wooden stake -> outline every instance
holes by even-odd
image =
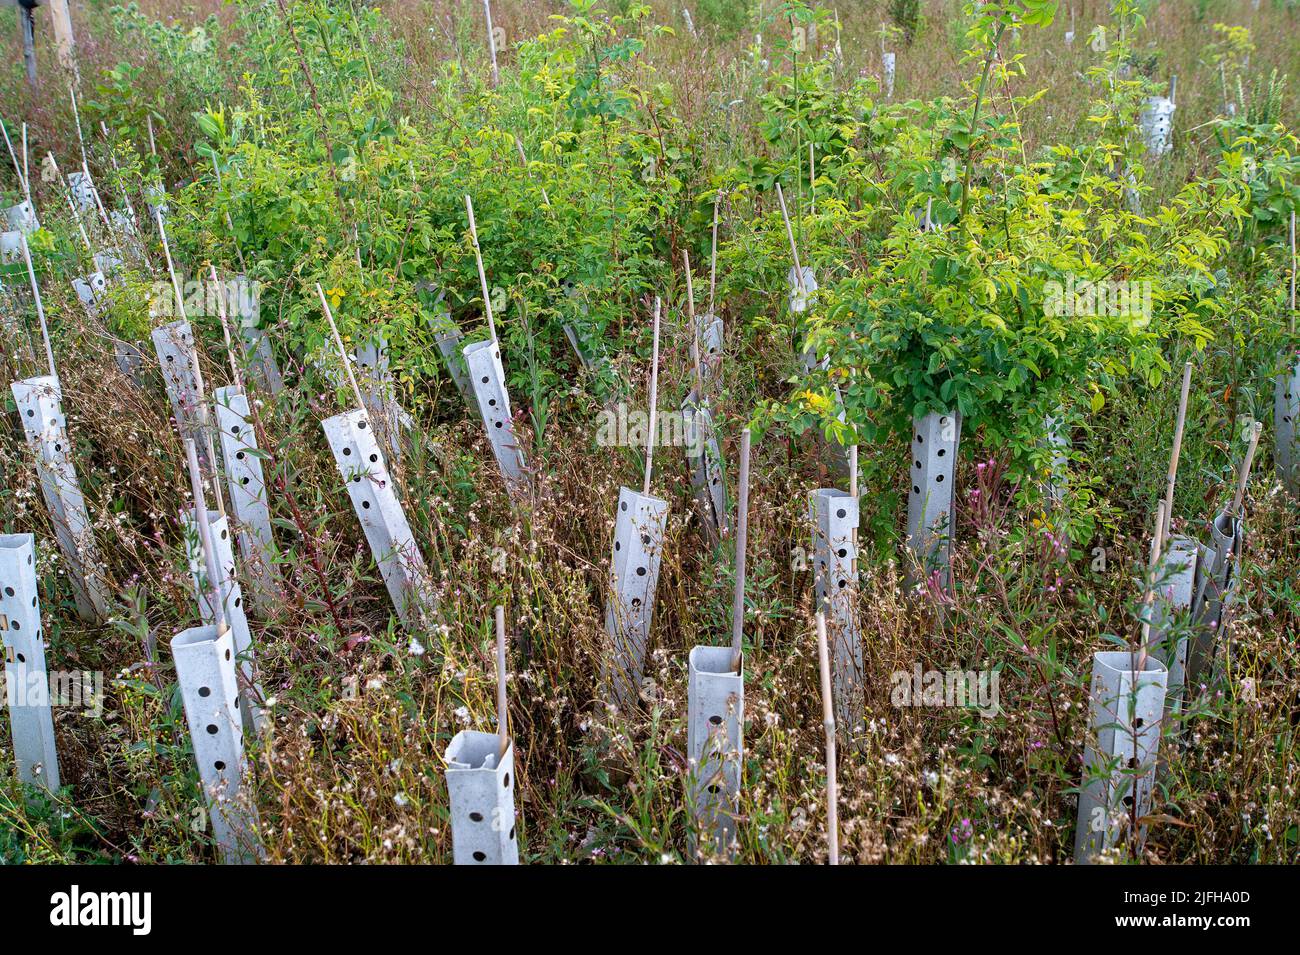
[[[1253,426],[1248,448],[1240,469],[1238,482],[1230,513],[1235,516],[1240,516],[1244,501],[1244,497],[1254,456],[1257,449],[1263,426],[1261,422],[1256,421]]]
[[[806,299],[807,292],[789,215],[781,186],[779,182],[775,185],[791,251],[797,278],[797,282]]]
[[[660,323],[661,299],[656,297],[654,310],[651,376],[649,396],[649,411],[643,496],[650,496],[653,454],[657,424],[657,408],[658,366]]]
[[[490,4],[490,0],[483,0],[486,18],[488,43],[491,60],[491,69],[492,85],[494,89],[499,83],[499,76],[497,56]]]
[[[509,746],[507,698],[506,637],[503,605],[496,605],[495,612],[497,682],[497,715],[499,742],[498,759],[502,758]]]
[[[741,434],[738,488],[738,501],[735,576],[732,625],[732,668],[740,674],[742,659],[744,620],[744,594],[746,567],[751,441],[751,430],[747,426]]]
[[[328,322],[345,370],[362,413],[366,415],[366,406],[353,371],[352,365],[334,319],[329,305],[320,283],[316,282],[316,288],[322,304],[323,310]]]
[[[688,305],[688,317],[690,329],[691,354],[698,398],[703,401],[705,396],[704,385],[700,356],[698,329],[696,323],[693,290],[693,281],[688,250],[683,249],[683,256],[686,278]]]
[[[489,327],[491,339],[495,345],[499,345],[492,308],[491,299],[485,273],[477,232],[475,216],[470,196],[466,195],[465,200],[472,242],[483,295],[485,313]]]
[[[816,615],[816,629],[824,731],[825,735],[827,780],[826,785],[827,811],[827,833],[830,865],[839,865],[839,843],[837,797],[837,758],[835,725],[825,615],[819,611]]]
[[[1165,521],[1164,534],[1167,538],[1171,533],[1175,483],[1184,431],[1185,420],[1192,372],[1192,362],[1185,362],[1174,437],[1167,479],[1167,486],[1165,500]]]
[[[53,354],[51,341],[37,281],[35,275],[25,234],[20,234],[20,240],[39,321],[51,377],[59,386],[59,380]]]

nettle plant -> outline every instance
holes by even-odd
[[[1220,224],[1240,201],[1194,182],[1149,217],[1132,212],[1125,200],[1125,182],[1111,173],[1127,159],[1123,125],[1099,123],[1096,141],[1085,147],[1056,146],[1031,156],[1019,123],[1038,95],[1013,96],[1010,86],[1025,75],[1020,56],[1003,57],[999,43],[1011,25],[1049,24],[1055,3],[986,3],[975,14],[967,57],[978,69],[963,97],[891,107],[908,122],[870,121],[870,130],[888,138],[871,143],[838,172],[864,194],[878,184],[887,214],[883,233],[866,246],[849,275],[827,275],[808,326],[810,347],[831,359],[826,372],[800,380],[792,400],[778,412],[796,431],[816,425],[833,441],[871,443],[929,413],[961,412],[964,434],[978,433],[984,446],[1007,457],[1023,494],[1034,495],[1050,452],[1043,445],[1045,418],[1064,416],[1068,425],[1101,408],[1108,393],[1132,376],[1155,385],[1170,368],[1162,347],[1168,338],[1189,338],[1199,347],[1212,336],[1198,317],[1200,292],[1213,286],[1213,264],[1227,244]],[[833,398],[835,387],[842,397],[844,421]]]

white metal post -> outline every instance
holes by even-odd
[[[4,673],[15,761],[20,781],[30,785],[41,785],[53,794],[59,791],[60,779],[38,595],[34,535],[28,534],[0,535],[0,626],[4,647]]]

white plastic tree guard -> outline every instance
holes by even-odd
[[[144,190],[147,206],[149,210],[151,220],[156,222],[159,218],[166,222],[169,216],[169,208],[166,190],[158,185],[152,184],[146,186]]]
[[[1176,108],[1175,102],[1171,98],[1158,96],[1148,98],[1139,118],[1142,133],[1149,155],[1159,158],[1172,150],[1172,118]]]
[[[789,271],[787,278],[789,287],[789,307],[791,312],[797,314],[803,314],[811,305],[819,286],[813,269],[809,266],[803,266],[797,270],[793,265]],[[799,281],[802,274],[802,282]]]
[[[226,865],[254,862],[261,853],[256,807],[249,784],[240,714],[241,695],[236,670],[232,630],[219,635],[215,626],[202,626],[178,632],[170,643],[204,799],[221,859]]]
[[[255,650],[233,553],[233,542],[228,519],[215,510],[208,513],[215,559],[221,579],[219,583],[220,597],[236,656],[236,664],[247,689],[239,698],[244,728],[260,732],[265,718],[260,704],[263,697],[256,675]],[[201,620],[206,625],[216,625],[216,615],[212,600],[214,588],[209,584],[200,538],[201,531],[193,510],[182,512],[188,563]]]
[[[101,309],[106,299],[107,291],[107,280],[103,271],[96,271],[86,275],[72,279],[72,285],[78,299],[89,317],[93,320],[98,320],[101,314]]]
[[[1057,506],[1064,502],[1068,485],[1068,472],[1070,440],[1065,425],[1063,412],[1044,418],[1044,435],[1040,443],[1051,455],[1048,465],[1046,486],[1048,499]]]
[[[260,326],[260,311],[256,299],[239,291],[250,287],[246,274],[238,273],[226,287],[226,299],[228,311],[238,328],[245,352],[245,368],[258,386],[272,395],[278,395],[284,388],[282,375],[268,336]]]
[[[182,438],[189,437],[194,440],[201,465],[206,473],[211,473],[215,463],[207,460],[207,443],[204,428],[205,413],[200,403],[205,400],[199,389],[199,375],[194,365],[195,355],[192,330],[188,321],[180,320],[153,329],[151,335],[178,430]]]
[[[1119,844],[1131,828],[1132,820],[1144,817],[1150,810],[1168,675],[1165,665],[1150,655],[1139,661],[1139,653],[1126,651],[1095,652],[1090,687],[1090,736],[1085,752],[1076,830],[1075,864],[1087,864],[1102,852]],[[1141,827],[1137,835],[1139,844],[1146,833]]]
[[[1240,521],[1226,510],[1218,514],[1210,526],[1210,542],[1200,548],[1192,602],[1193,638],[1189,647],[1186,682],[1194,686],[1207,679],[1220,636],[1227,628],[1231,603],[1236,591],[1243,540]]]
[[[67,174],[68,186],[79,213],[94,213],[98,207],[97,191],[92,179],[87,171],[79,171]]]
[[[723,359],[724,325],[722,318],[711,313],[705,313],[697,318],[697,331],[701,353],[701,369],[705,382],[709,383],[720,379]]]
[[[1300,399],[1300,360],[1289,369],[1278,375],[1275,385],[1275,454],[1277,475],[1285,488],[1292,496],[1300,497]]]
[[[33,534],[0,535],[0,626],[5,652],[4,671],[7,690],[14,757],[20,782],[42,786],[52,793],[58,793],[60,780],[39,607]]]
[[[952,541],[955,537],[954,484],[962,418],[958,411],[942,413],[933,412],[913,421],[911,482],[908,499],[908,546],[925,574],[940,571],[945,587],[948,581]]]
[[[493,452],[512,498],[518,498],[526,492],[527,478],[524,454],[514,430],[513,421],[499,349],[495,341],[488,340],[473,343],[464,347],[463,354],[477,403]]]
[[[444,754],[453,840],[453,857],[455,865],[517,865],[519,861],[514,802],[514,742],[500,755],[500,738],[497,734],[467,730],[459,732],[453,739]]]
[[[1179,534],[1170,540],[1163,553],[1155,577],[1157,582],[1151,614],[1150,644],[1167,667],[1166,716],[1171,719],[1170,731],[1177,734],[1182,728],[1177,716],[1183,709],[1189,648],[1188,634],[1199,558],[1199,544],[1191,538]]]
[[[686,441],[686,457],[702,527],[712,546],[716,546],[729,527],[723,463],[707,399],[701,400],[693,390],[683,402],[682,412]]]
[[[390,369],[390,361],[387,343],[382,337],[377,341],[368,342],[356,350],[355,361],[361,372],[362,396],[372,427],[377,421],[382,424],[382,438],[396,463],[400,464],[403,431],[411,425],[411,418],[401,407],[396,398],[396,393]]]
[[[896,71],[896,54],[893,52],[884,52],[882,55],[882,76],[884,89],[886,98],[892,98],[895,83]]]
[[[11,230],[0,233],[0,261],[4,264],[13,264],[23,260],[22,244],[23,234],[19,231]]]
[[[241,554],[257,601],[264,606],[275,599],[277,588],[275,581],[275,548],[267,493],[255,430],[252,424],[248,399],[234,385],[216,389],[215,396],[217,421],[231,504],[236,521]]]
[[[444,319],[435,332],[435,342],[454,384],[466,402],[477,411],[477,401],[462,351],[463,335],[457,326],[452,322],[449,314],[444,314]]]
[[[856,531],[859,525],[859,501],[848,492],[835,488],[822,488],[811,491],[809,517],[813,527],[812,551],[814,563],[815,611],[825,613],[830,634],[836,719],[838,725],[852,736],[861,721],[863,693],[863,653],[855,602],[857,591],[857,576],[854,568],[857,560]]]
[[[102,565],[71,455],[71,444],[61,406],[61,395],[57,381],[49,375],[14,382],[11,387],[29,446],[33,451],[38,477],[59,547],[65,558],[78,614],[86,622],[104,622],[110,614],[110,602],[102,575]]]
[[[620,493],[616,518],[609,587],[605,609],[605,628],[612,640],[612,657],[606,657],[606,680],[610,701],[623,708],[633,707],[639,696],[661,562],[669,506],[667,501],[623,487]]]
[[[687,757],[691,772],[692,806],[702,830],[713,832],[714,852],[725,854],[734,838],[743,756],[744,698],[743,675],[734,668],[734,655],[731,647],[695,646],[688,656],[688,692]]]
[[[326,419],[322,425],[366,538],[399,617],[406,628],[418,627],[425,611],[432,609],[427,569],[395,491],[384,457],[363,410],[357,409]]]
[[[30,236],[40,228],[39,221],[32,204],[28,199],[6,209],[4,214],[7,230],[17,231],[24,235]]]

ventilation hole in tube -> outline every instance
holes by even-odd
[[[718,715],[714,715],[709,718],[709,722],[714,725],[721,725],[722,721],[722,717]]]
[[[648,547],[650,545],[651,541],[650,535],[644,533],[641,538],[643,545]]]
[[[1133,721],[1133,727],[1136,729],[1141,728],[1144,724],[1144,719],[1140,717],[1136,717]]]
[[[488,383],[489,379],[488,376],[484,376],[481,378],[481,382],[485,384]]]
[[[223,540],[227,539],[228,535],[228,531],[223,529],[220,536],[221,536],[222,541]]]
[[[716,784],[712,784],[707,787],[709,793],[715,795],[720,792],[720,787]]]
[[[238,451],[236,455],[237,460],[244,460],[246,455],[244,451]]]
[[[469,813],[469,817],[471,821],[478,822],[482,822],[484,817],[481,813],[475,811]]]
[[[14,588],[7,586],[5,589],[5,594],[10,597],[15,596],[15,592]]]
[[[919,469],[923,466],[919,460],[914,460],[914,466]]]
[[[836,552],[841,559],[847,557],[847,548],[841,548]]]
[[[371,505],[369,501],[363,501],[362,503],[363,509],[369,509]]]
[[[353,476],[353,482],[355,483],[359,483],[360,479],[360,475],[358,474]]]
[[[218,760],[213,763],[215,769],[218,771],[223,771],[226,765],[224,761]]]
[[[842,589],[847,586],[847,579],[838,579],[838,587]]]
[[[496,428],[502,428],[503,426],[503,422],[499,420],[494,423]]]
[[[945,480],[945,476],[941,473],[937,475],[935,479],[937,483],[941,483]]]
[[[174,356],[172,355],[167,355],[166,358],[168,362],[174,362],[175,360]]]
[[[224,655],[226,660],[230,660],[232,655],[230,650],[228,649],[227,648]]]
[[[34,595],[31,601],[31,606],[36,608],[37,604],[37,597],[35,596]]]
[[[836,516],[841,519],[845,518],[847,513],[845,509],[842,508],[837,510]]]
[[[369,460],[373,463],[377,463],[378,459],[377,453],[373,453],[369,456]]]
[[[940,417],[940,425],[944,427],[948,425],[950,419],[946,416]]]
[[[621,502],[620,505],[620,510],[625,511],[627,510],[627,503],[625,502]]]
[[[25,663],[25,657],[22,653],[18,653],[16,656],[18,663]]]
[[[937,457],[942,457],[946,455],[946,449],[940,448],[937,452]]]
[[[199,696],[205,698],[211,695],[211,691],[210,687],[203,686],[198,689]]]
[[[482,862],[486,860],[486,856],[484,852],[480,851],[474,851],[472,855],[475,861]]]
[[[234,603],[234,607],[240,607],[242,602],[242,596],[235,598]]]
[[[17,620],[13,620],[9,622],[11,627],[14,631],[21,630],[21,623]]]
[[[640,607],[642,603],[641,598],[633,598],[631,602],[632,608],[636,609]]]
[[[234,435],[238,435],[240,430],[239,426],[237,425],[231,427],[231,433]]]
[[[218,728],[216,724],[207,724],[206,729],[207,733],[211,735],[216,735],[218,731]]]
[[[507,772],[503,777],[503,788],[509,788],[510,782],[510,774]]]
[[[1128,768],[1133,769],[1137,769],[1140,765],[1140,760],[1136,757],[1131,757],[1128,761]]]
[[[489,406],[494,407],[498,404],[495,398],[490,398],[488,404],[489,402]]]
[[[250,482],[250,478],[247,476],[241,477],[241,484],[246,485]]]
[[[34,410],[28,408],[27,413],[28,417],[33,417],[34,415]]]
[[[357,428],[361,429],[366,428],[366,421],[362,420],[358,422]]]
[[[637,567],[637,576],[645,576],[647,572],[647,567]]]
[[[919,486],[915,485],[913,487],[913,491],[915,494],[919,494],[920,492]]]
[[[1126,808],[1131,808],[1133,804],[1133,797],[1130,795],[1126,795],[1122,801]]]
[[[918,432],[915,439],[917,443],[923,443],[923,436],[919,433]]]
[[[516,828],[513,824],[509,833],[508,838],[513,841],[516,836]]]

